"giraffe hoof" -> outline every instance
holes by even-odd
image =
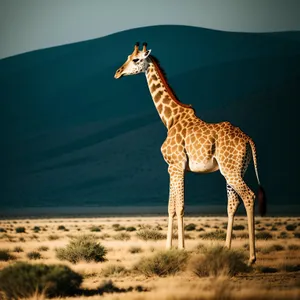
[[[251,257],[253,258],[250,258],[248,262],[248,266],[252,266],[256,261],[256,257]]]

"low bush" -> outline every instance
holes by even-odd
[[[300,264],[295,265],[289,264],[283,264],[281,267],[282,270],[286,272],[296,272],[300,271]]]
[[[58,230],[66,231],[67,230],[65,226],[63,225],[59,225],[57,229]]]
[[[59,240],[57,239],[61,238],[57,235],[49,235],[48,238],[49,241]]]
[[[57,258],[61,260],[66,260],[72,263],[77,263],[80,261],[84,261],[91,262],[89,261],[101,262],[105,261],[105,256],[107,252],[104,246],[103,246],[97,242],[97,237],[93,235],[84,235],[80,236],[71,238],[70,242],[65,248],[61,248],[55,249]]]
[[[126,268],[120,265],[115,264],[111,264],[102,269],[101,273],[104,277],[121,276],[125,274],[126,272]]]
[[[3,292],[7,299],[16,299],[32,297],[38,293],[42,294],[43,293],[48,297],[56,297],[71,296],[75,294],[79,288],[82,282],[82,276],[76,273],[66,266],[62,265],[31,264],[22,262],[16,262],[18,263],[8,266],[0,271],[0,290]]]
[[[13,255],[11,255],[9,250],[7,249],[0,249],[0,261],[7,261],[11,260],[15,258]]]
[[[282,231],[284,232],[281,232],[278,236],[279,239],[286,239],[290,236],[286,233],[288,232]]]
[[[258,266],[257,269],[259,272],[264,273],[274,273],[278,272],[278,269],[276,268],[265,266]]]
[[[148,277],[156,275],[163,277],[169,275],[173,275],[178,272],[184,269],[187,263],[188,255],[184,250],[180,250],[172,249],[173,250],[162,251],[155,254],[149,257],[143,258],[134,266],[134,270]]]
[[[112,237],[116,240],[120,240],[125,241],[130,240],[131,236],[127,233],[123,232],[121,232],[117,234]]]
[[[240,230],[244,230],[245,228],[245,226],[243,225],[234,225],[233,228],[233,230],[239,231]]]
[[[220,246],[216,246],[209,249],[191,259],[190,264],[192,270],[198,277],[215,276],[224,275],[229,276],[233,276],[239,273],[243,272],[247,272],[251,269],[244,263],[245,258],[243,253],[227,249]]]
[[[287,226],[285,227],[287,231],[293,231],[297,228],[297,224],[287,224],[289,225],[285,225]]]
[[[101,232],[101,228],[98,226],[92,226],[90,229],[91,232]]]
[[[300,238],[300,232],[295,232],[294,235],[295,238]]]
[[[14,246],[13,252],[19,253],[24,251],[22,247],[18,246],[16,246],[15,248]]]
[[[4,228],[0,228],[0,233],[6,233],[7,232]]]
[[[196,224],[192,223],[191,223],[187,225],[186,225],[184,229],[187,231],[194,231],[196,228]]]
[[[38,249],[39,252],[44,252],[49,250],[49,247],[47,246],[40,246]]]
[[[129,227],[128,228],[127,226],[126,231],[131,232],[136,231],[136,228],[132,226]]]
[[[137,232],[137,234],[136,234],[138,238],[146,241],[149,240],[161,240],[166,238],[166,235],[159,232],[159,231],[147,229],[145,229]]]
[[[278,244],[273,244],[275,245],[272,245],[268,247],[262,249],[261,251],[263,254],[267,254],[272,252],[281,251],[285,250],[285,249],[282,245]]]
[[[42,257],[40,253],[36,251],[30,251],[32,252],[28,252],[26,255],[28,259],[33,260],[41,259]]]
[[[220,230],[215,230],[217,231],[206,232],[208,233],[203,233],[199,235],[200,238],[206,240],[225,240],[226,238],[226,233],[224,231]],[[232,239],[236,238],[235,237],[234,233],[233,235],[232,233]]]
[[[32,230],[36,233],[37,233],[42,229],[38,226],[34,226]]]
[[[141,247],[133,246],[129,248],[128,251],[132,254],[141,253],[143,251]]]
[[[296,250],[294,251],[300,250],[300,245],[293,244],[289,244],[291,245],[288,245],[288,249],[293,251]]]
[[[255,236],[257,240],[268,240],[273,239],[273,235],[268,232],[261,231],[257,233],[256,232]]]
[[[26,229],[25,231],[25,227],[16,227],[15,229],[16,233],[25,233]]]

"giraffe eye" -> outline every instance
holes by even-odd
[[[138,59],[133,59],[132,61],[135,63],[136,63],[140,60]]]

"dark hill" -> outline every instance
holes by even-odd
[[[123,63],[136,41],[146,41],[167,72],[170,83],[183,103],[192,103],[199,117],[209,122],[230,121],[251,136],[257,143],[260,176],[272,204],[294,204],[298,203],[297,183],[298,163],[296,157],[299,127],[296,123],[300,96],[300,34],[296,32],[290,33],[262,34],[230,33],[183,26],[155,26],[126,31],[99,39],[32,52],[0,60],[1,135],[3,139],[1,151],[1,166],[0,206],[114,205],[166,205],[168,197],[168,180],[167,167],[160,154],[160,147],[166,135],[166,131],[155,110],[143,75],[127,77],[120,80],[113,79],[114,71]],[[204,175],[188,174],[186,200],[187,205],[203,203],[226,204],[225,179],[218,173]],[[252,165],[247,175],[252,187],[257,188]]]

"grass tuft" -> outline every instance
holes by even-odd
[[[30,251],[32,252],[28,252],[26,255],[28,259],[33,260],[41,259],[42,257],[42,256],[39,252],[35,251]]]
[[[173,275],[185,268],[188,257],[187,252],[181,250],[171,249],[173,250],[161,251],[157,253],[152,256],[146,258],[142,258],[134,267],[134,270],[148,277],[153,276],[157,276],[164,277],[168,275]]]
[[[251,269],[244,263],[245,258],[243,253],[231,250],[220,246],[210,248],[206,249],[203,253],[196,256],[190,261],[190,265],[193,273],[200,277],[213,276],[233,276],[239,273],[243,272],[247,272]]]
[[[147,229],[143,229],[143,230],[138,231],[136,235],[137,235],[138,238],[146,241],[149,240],[161,240],[166,238],[166,235],[159,232],[159,231]]]
[[[215,230],[217,231],[206,232],[208,233],[203,233],[199,235],[200,238],[206,240],[225,240],[226,238],[226,233],[222,230]],[[235,237],[234,233],[233,235],[232,233],[232,239],[236,238]]]

